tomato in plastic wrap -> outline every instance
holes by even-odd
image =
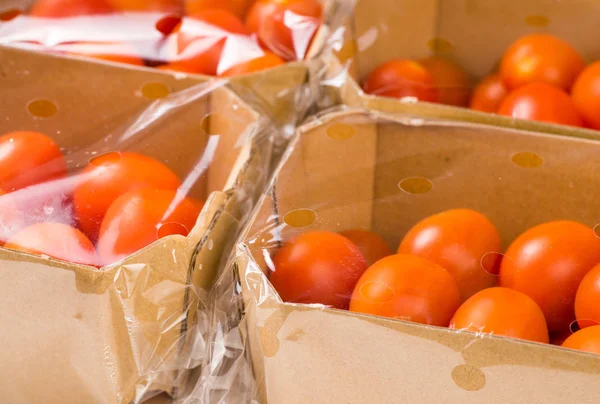
[[[264,55],[254,59],[235,65],[223,72],[220,76],[225,77],[229,77],[254,73],[275,67],[282,65],[285,63],[280,57],[266,50]]]
[[[25,226],[24,216],[22,211],[19,208],[10,194],[6,194],[0,189],[0,247],[11,237]]]
[[[587,127],[600,130],[600,60],[587,66],[581,73],[573,86],[571,93],[572,99],[577,109],[581,115]]]
[[[115,10],[124,11],[134,11],[138,12],[142,11],[153,12],[160,12],[178,14],[183,14],[183,0],[106,0]]]
[[[254,0],[184,0],[185,10],[186,14],[193,15],[201,10],[221,8],[226,10],[240,18],[244,18],[249,8],[253,4]]]
[[[498,74],[493,74],[488,76],[478,83],[473,92],[469,105],[471,109],[484,112],[495,113],[498,111],[502,102],[509,92],[501,78]]]
[[[406,60],[393,60],[381,65],[371,72],[366,78],[363,83],[363,90],[368,94],[395,98],[412,97],[416,98],[421,101],[434,102],[439,102],[439,97],[435,85],[433,77],[425,67],[416,61]]]
[[[441,57],[428,57],[418,61],[421,65],[425,67],[431,75],[438,94],[438,102],[443,104],[466,107],[468,105],[472,86],[471,78],[460,66],[450,59]]]
[[[597,265],[588,272],[583,279],[578,288],[575,300],[575,313],[579,327],[583,328],[595,325],[600,325],[600,264]]]
[[[351,230],[340,232],[340,234],[350,240],[359,248],[366,259],[369,265],[371,265],[377,261],[385,257],[393,254],[387,243],[382,236],[374,232],[360,229]]]
[[[600,354],[600,326],[593,326],[577,331],[563,342],[562,347],[573,349],[595,354]]]
[[[36,17],[54,18],[103,14],[114,12],[114,10],[111,6],[109,0],[37,0],[33,5],[29,11],[29,15]]]

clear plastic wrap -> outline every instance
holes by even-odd
[[[332,403],[388,403],[407,402],[516,403],[527,402],[562,403],[574,399],[579,403],[597,403],[600,356],[553,346],[587,323],[587,319],[557,325],[548,304],[567,306],[569,320],[575,320],[573,279],[565,275],[573,270],[572,263],[582,258],[587,264],[600,262],[597,251],[599,218],[593,188],[600,181],[597,154],[600,150],[600,137],[591,131],[589,138],[561,136],[358,109],[327,111],[300,127],[242,235],[225,271],[213,289],[209,364],[203,374],[203,382],[189,402]],[[413,282],[428,280],[424,273],[445,273],[429,286],[437,298],[437,306],[419,303],[421,285],[404,289],[380,278],[362,284],[344,292],[349,277],[359,265],[364,271],[373,251],[349,235],[351,230],[373,231],[384,239],[383,256],[393,254],[415,225],[426,218],[450,210],[466,211],[488,218],[475,232],[459,230],[469,222],[450,220],[450,239],[463,237],[467,245],[449,243],[440,258],[448,261],[420,268]],[[534,256],[548,247],[556,260],[547,264],[517,298],[526,301],[503,319],[507,325],[527,319],[517,334],[507,334],[501,323],[492,328],[448,327],[447,305],[454,304],[451,313],[482,291],[517,290],[506,273],[520,261],[508,247],[529,228],[553,221],[579,229],[557,233],[529,244],[530,266],[538,265]],[[470,267],[469,276],[486,282],[470,292],[451,269],[453,260]],[[376,316],[355,305],[369,303],[378,310],[395,299],[395,314],[383,310]],[[522,295],[545,289],[549,281],[556,285],[545,302]],[[438,226],[415,240],[415,245],[426,244],[443,228]],[[339,243],[350,243],[350,239],[357,243],[349,255],[341,256]],[[314,244],[307,243],[307,235],[326,231]],[[468,251],[470,244],[482,243],[477,253]],[[497,235],[487,237],[489,226],[497,228]],[[421,308],[410,314],[411,302]],[[527,334],[539,324],[537,336]],[[455,313],[450,325],[458,323]]]
[[[207,300],[221,257],[260,194],[267,179],[274,136],[270,121],[248,106],[220,80],[206,82],[193,78],[178,79],[152,71],[138,71],[6,47],[0,49],[0,77],[5,99],[0,130],[1,235],[0,262],[0,292],[4,298],[0,314],[3,321],[1,366],[3,403],[65,403],[132,403],[162,392],[177,397],[183,392],[190,370],[204,363],[208,319]]]

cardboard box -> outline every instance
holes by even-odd
[[[185,380],[185,370],[199,364],[198,345],[203,343],[201,307],[212,284],[221,255],[259,195],[267,176],[273,136],[265,121],[221,82],[205,83],[199,78],[178,79],[157,72],[83,61],[0,46],[0,83],[4,97],[0,134],[16,130],[35,130],[48,134],[65,150],[67,163],[72,173],[85,166],[93,156],[113,151],[135,151],[158,159],[167,165],[190,187],[189,195],[207,201],[196,225],[187,237],[169,235],[118,263],[99,269],[40,257],[0,248],[0,294],[4,297],[0,313],[4,330],[0,333],[0,385],[6,403],[128,403],[148,392],[164,390],[174,395]]]
[[[321,306],[283,303],[267,278],[271,257],[285,241],[304,231],[327,230],[336,232],[358,228],[369,229],[381,234],[395,250],[406,231],[424,217],[452,208],[471,208],[486,214],[499,229],[504,248],[522,231],[546,221],[569,218],[595,227],[598,223],[597,200],[591,189],[600,182],[600,133],[593,139],[543,134],[481,125],[422,119],[358,109],[326,113],[301,127],[282,160],[268,189],[243,233],[232,271],[239,274],[243,303],[239,335],[256,379],[256,396],[260,403],[484,403],[597,403],[599,394],[600,356],[496,336],[482,335],[332,309]],[[232,346],[229,351],[240,353],[240,346]],[[406,179],[413,179],[413,187],[407,186]],[[221,378],[231,378],[230,371]]]

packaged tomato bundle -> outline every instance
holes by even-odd
[[[339,402],[350,403],[424,403],[437,402],[492,403],[523,402],[523,397],[535,397],[535,402],[562,403],[575,396],[578,403],[595,403],[600,392],[595,384],[600,367],[600,291],[600,240],[595,196],[589,191],[600,181],[598,159],[594,157],[600,150],[600,136],[570,137],[450,121],[426,119],[372,110],[346,108],[324,112],[300,127],[230,258],[229,266],[213,289],[210,363],[194,396],[203,400],[273,403]]]
[[[136,403],[163,391],[175,397],[182,394],[190,370],[204,363],[204,347],[207,330],[207,297],[219,268],[220,259],[259,196],[269,169],[273,135],[268,121],[225,86],[224,81],[206,82],[194,78],[178,79],[151,71],[134,71],[13,48],[1,48],[4,115],[0,125],[0,293],[4,298],[0,316],[4,322],[0,371],[5,401],[13,403],[36,402],[54,403],[71,402],[100,403]]]

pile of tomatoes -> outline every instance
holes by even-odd
[[[472,91],[471,78],[462,68],[448,58],[434,57],[418,60],[392,60],[378,67],[367,76],[362,86],[366,93],[396,98],[413,97],[425,101],[472,108],[476,110],[504,115],[519,119],[525,119],[595,129],[600,129],[600,116],[597,112],[600,107],[600,61],[586,65],[582,57],[572,45],[550,34],[531,34],[520,38],[508,47],[500,62],[498,71],[484,78]]]
[[[179,177],[161,162],[147,156],[132,152],[114,152],[97,156],[80,172],[69,176],[65,159],[58,145],[49,137],[39,132],[21,131],[0,135],[0,243],[4,248],[44,255],[71,262],[99,267],[116,262],[126,257],[163,237],[177,234],[186,236],[195,224],[204,203],[186,196]]]
[[[272,258],[273,266],[268,278],[284,301],[298,303],[319,303],[339,309],[467,331],[504,336],[542,343],[550,343],[600,354],[600,239],[593,229],[574,221],[556,221],[541,224],[524,232],[502,253],[500,236],[494,224],[484,214],[468,209],[453,209],[426,218],[407,231],[394,255],[381,235],[365,230],[355,230],[338,233],[323,231],[306,232],[286,243]]]
[[[251,73],[281,65],[288,61],[303,59],[323,18],[323,9],[318,0],[36,0],[26,16],[7,12],[5,27],[3,36],[5,41],[65,54],[79,55],[141,66],[148,65],[161,69],[208,75],[231,76]]]

